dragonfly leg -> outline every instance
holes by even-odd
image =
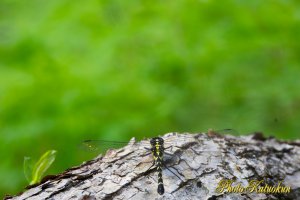
[[[174,156],[175,154],[170,153],[166,152],[163,153],[169,156]]]
[[[152,164],[145,172],[145,173],[151,169],[155,164],[155,162],[154,160]],[[154,181],[156,180],[153,179],[154,178],[150,176],[150,174],[146,175],[147,178],[149,178],[149,175],[152,179]]]
[[[164,162],[163,165],[169,172],[170,172],[177,177],[183,182],[184,182],[180,177],[168,168],[165,164]]]
[[[152,164],[145,172],[149,171],[155,164],[155,162],[154,160]]]
[[[165,150],[171,148],[173,146],[169,146],[169,147],[163,149]]]
[[[144,147],[144,149],[148,150],[148,151],[152,152],[152,148]]]
[[[166,150],[170,148],[172,148],[172,146],[168,146],[170,147],[164,148],[164,155],[165,154],[169,156],[175,156],[173,155],[178,156],[175,154],[169,153],[165,151]]]

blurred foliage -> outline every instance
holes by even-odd
[[[281,138],[293,139],[298,138],[300,106],[299,80],[300,70],[300,25],[300,2],[291,0],[253,0],[249,1],[233,0],[218,1],[210,0],[151,1],[93,0],[84,2],[65,0],[37,1],[0,0],[0,149],[1,154],[0,175],[0,194],[15,193],[22,190],[26,183],[22,170],[23,157],[27,155],[37,157],[48,149],[55,149],[60,153],[49,173],[58,173],[91,157],[77,147],[81,140],[92,139],[126,140],[132,137],[143,138],[174,131],[202,132],[208,129],[234,128],[243,133],[258,131]]]

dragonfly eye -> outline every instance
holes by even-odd
[[[156,143],[158,138],[156,137],[152,138],[151,138],[150,142],[151,144],[155,144]]]
[[[155,137],[150,140],[150,144],[153,145],[158,144],[156,143],[163,144],[164,142],[164,140],[162,138],[158,137]]]
[[[159,141],[162,145],[164,142],[165,141],[161,138],[159,138]]]

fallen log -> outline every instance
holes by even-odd
[[[99,156],[76,167],[69,169],[58,175],[45,177],[41,183],[31,187],[17,196],[7,196],[6,199],[22,200],[47,199],[76,199],[87,200],[100,199],[104,200],[113,199],[130,199],[134,200],[147,199],[211,199],[300,199],[300,141],[289,142],[277,140],[273,138],[266,138],[260,133],[244,136],[220,135],[210,130],[209,133],[191,134],[168,133],[163,136],[165,149],[164,160],[162,168],[162,173],[165,191],[161,196],[157,191],[157,166],[151,167],[153,163],[153,158],[151,154],[149,141],[135,142],[134,138],[124,148],[108,150],[105,156]]]

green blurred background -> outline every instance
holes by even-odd
[[[58,151],[57,158],[49,173],[58,173],[94,156],[78,149],[78,144],[85,139],[127,140],[133,136],[139,139],[174,131],[204,132],[209,128],[217,129],[232,128],[238,130],[241,134],[258,131],[284,139],[297,139],[300,128],[300,95],[299,91],[300,79],[300,6],[297,1],[285,0],[254,0],[248,1],[234,0],[216,1],[210,0],[146,1],[102,0],[81,1],[61,0],[42,1],[0,0],[0,137],[1,145],[0,178],[0,198],[4,194],[14,194],[27,185],[22,168],[24,156],[38,157],[47,150],[54,149]]]

